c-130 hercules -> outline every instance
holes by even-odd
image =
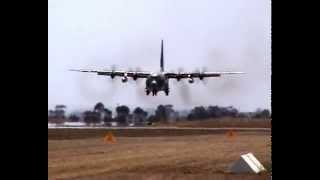
[[[175,79],[178,81],[187,78],[189,83],[194,83],[194,78],[198,78],[201,80],[208,77],[220,77],[221,75],[232,74],[243,74],[243,72],[180,72],[176,73],[168,72],[164,71],[163,45],[163,39],[161,42],[161,47],[160,68],[160,72],[156,73],[155,72],[135,71],[129,71],[107,70],[100,70],[78,69],[71,69],[70,71],[86,72],[93,73],[97,73],[97,75],[102,75],[109,76],[113,79],[114,77],[118,76],[122,77],[122,82],[124,83],[128,81],[128,77],[130,77],[134,80],[137,80],[139,78],[146,78],[146,95],[149,95],[152,91],[152,96],[156,96],[159,91],[164,91],[167,96],[169,95],[169,79]]]

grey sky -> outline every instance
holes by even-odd
[[[154,107],[160,104],[172,104],[177,108],[187,108],[199,105],[218,105],[225,106],[232,105],[243,111],[250,111],[259,108],[270,108],[271,94],[271,2],[267,0],[167,0],[107,0],[49,0],[48,13],[48,108],[52,108],[57,104],[66,104],[69,110],[93,107],[96,102],[100,101],[109,107],[119,104],[126,104],[131,106]],[[117,65],[117,68],[126,70],[139,67],[143,70],[159,71],[160,41],[164,38],[164,48],[165,70],[176,70],[180,68],[191,71],[206,66],[207,70],[218,71],[245,71],[246,75],[235,75],[209,79],[206,85],[202,83],[188,84],[176,84],[173,79],[170,83],[170,94],[167,98],[162,91],[158,97],[144,96],[144,80],[137,83],[130,82],[123,84],[119,78],[112,81],[108,77],[67,71],[71,68],[109,68],[113,65]]]

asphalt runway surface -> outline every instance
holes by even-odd
[[[57,127],[53,128],[48,128],[48,139],[76,139],[87,138],[104,137],[107,133],[111,133],[118,137],[148,137],[171,136],[178,136],[197,135],[220,134],[224,134],[230,131],[237,133],[238,132],[250,134],[253,133],[258,133],[263,134],[272,132],[270,128],[197,128],[175,127]]]

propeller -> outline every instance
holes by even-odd
[[[113,84],[111,85],[112,87],[110,88],[115,88],[116,84],[115,77],[116,79],[116,76],[111,74],[110,77],[107,78],[107,82],[108,81],[107,83],[109,83]],[[113,64],[114,65],[112,65],[108,68],[103,69],[103,70],[110,71],[116,71],[117,70],[117,66]]]
[[[102,99],[109,96],[112,98],[117,91],[117,84],[110,78],[106,78],[106,76],[97,76],[93,73],[92,76],[88,76],[90,75],[85,73],[84,74],[80,73],[82,74],[77,75],[77,79],[76,84],[82,97],[87,99],[91,101],[95,101],[97,99]],[[111,67],[111,68],[115,70],[116,68],[115,66]],[[108,69],[104,69],[102,70],[106,70]]]
[[[171,70],[168,72],[173,73],[177,73],[178,74],[183,73],[184,69],[183,71],[183,68],[180,67],[180,69],[179,67],[177,71]],[[182,83],[182,79],[172,79],[172,84],[175,84],[176,85],[180,83],[181,81]]]
[[[141,84],[141,82],[144,82],[142,78],[137,78],[136,82],[139,84]],[[144,70],[140,67],[136,67],[136,72],[141,72]]]
[[[178,67],[178,72],[177,73],[179,77],[179,73],[180,74],[184,72],[184,69],[181,67],[179,69]],[[177,77],[177,81],[180,81],[182,79],[178,78]]]
[[[185,81],[181,80],[177,85],[179,90],[179,94],[182,100],[185,104],[190,104],[192,102],[190,90],[190,86],[189,83],[188,83]]]
[[[110,66],[110,71],[116,71],[117,67],[114,63],[113,65]],[[111,74],[110,78],[111,76],[111,79],[113,79],[115,78],[115,75]]]
[[[174,86],[170,89],[178,89],[179,93],[178,93],[182,100],[185,104],[190,104],[191,102],[191,95],[190,90],[189,83],[188,83],[183,79],[172,79],[172,82],[168,82],[173,84],[171,85]],[[177,71],[172,70],[168,72],[175,73],[179,74],[184,72],[184,69],[181,67],[179,67]]]
[[[202,74],[206,72],[207,72],[207,67],[203,67],[201,68],[202,69],[198,68],[193,72],[198,73],[199,73],[199,80],[196,80],[197,83],[201,82],[200,81],[205,84],[209,81],[207,81],[208,79],[200,75]]]
[[[200,77],[200,79],[203,84],[207,84],[209,79],[207,78],[202,77],[201,79]],[[208,71],[207,67],[202,67],[201,72],[202,73],[208,72]]]
[[[141,71],[141,68],[139,67],[134,68],[136,69],[130,68],[129,67],[128,71],[136,73]],[[140,82],[140,80],[137,76],[133,76],[132,79],[137,82]]]
[[[141,71],[141,68],[140,67],[136,67],[134,71],[137,72]],[[136,81],[140,79],[136,77],[135,77],[132,78]]]

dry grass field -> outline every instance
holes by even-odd
[[[116,142],[115,144],[105,144],[103,135],[107,133],[107,130],[92,130],[99,132],[96,133],[85,130],[59,129],[55,130],[48,128],[48,179],[91,179],[95,180],[110,179],[148,179],[152,180],[169,179],[218,179],[222,180],[227,179],[247,180],[270,179],[269,173],[265,173],[258,175],[243,174],[241,175],[230,174],[228,170],[231,164],[238,159],[241,154],[252,152],[265,167],[269,168],[271,163],[270,132],[235,132],[235,137],[228,137],[224,132],[212,133],[196,133],[182,134],[163,131],[154,134],[150,133],[144,136],[144,130],[127,132],[125,133],[114,131]]]

